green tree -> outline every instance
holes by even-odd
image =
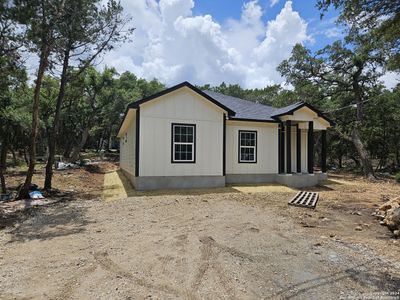
[[[362,37],[361,41],[365,47],[368,47],[382,53],[387,56],[386,65],[391,70],[400,70],[400,2],[393,0],[319,0],[316,5],[322,12],[322,17],[329,7],[342,10],[338,22],[348,27],[348,40],[358,40]]]
[[[113,0],[109,0],[105,6],[101,6],[99,0],[70,0],[65,3],[62,15],[56,27],[57,36],[53,61],[62,60],[59,90],[55,107],[54,117],[52,126],[49,130],[48,147],[49,151],[48,156],[44,188],[47,189],[52,189],[52,180],[54,159],[56,152],[56,141],[59,129],[60,116],[63,101],[65,96],[66,86],[72,75],[77,76],[93,63],[98,56],[111,49],[118,43],[123,42],[128,38],[133,29],[125,28],[130,19],[123,16],[123,9],[121,5]],[[78,72],[72,73],[73,65],[77,65]]]
[[[54,47],[55,39],[55,33],[56,25],[60,20],[66,0],[14,0],[14,5],[13,18],[22,25],[25,32],[26,45],[32,52],[37,54],[39,58],[39,66],[37,72],[33,96],[32,115],[32,121],[29,152],[29,166],[24,184],[18,196],[20,199],[29,197],[29,189],[32,179],[36,162],[36,151],[39,122],[39,111],[40,93],[45,72],[48,66],[50,53]]]
[[[284,61],[279,65],[278,69],[288,82],[295,86],[296,89],[304,89],[313,84],[320,92],[322,99],[330,100],[331,105],[342,106],[351,104],[355,104],[357,109],[354,117],[350,117],[351,123],[341,127],[341,122],[335,128],[341,137],[352,142],[357,151],[360,158],[365,177],[374,177],[374,171],[372,167],[371,159],[362,137],[362,130],[365,126],[364,102],[372,96],[370,92],[372,91],[382,73],[378,71],[383,58],[374,52],[362,47],[356,48],[347,47],[341,42],[337,41],[331,45],[327,46],[313,55],[307,49],[300,45],[296,45],[293,50],[290,58]]]
[[[12,21],[11,17],[12,11],[10,2],[5,0],[0,0],[0,141],[1,145],[0,156],[0,174],[1,192],[6,193],[6,184],[4,176],[6,169],[6,162],[7,152],[10,148],[14,151],[12,146],[12,138],[20,130],[26,115],[24,112],[24,105],[21,106],[22,98],[20,92],[26,85],[27,77],[21,60],[19,51],[21,35],[18,32],[16,24]]]

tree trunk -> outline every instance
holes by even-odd
[[[70,160],[72,162],[74,162],[78,161],[82,148],[85,146],[87,139],[89,135],[89,125],[87,125],[84,129],[82,135],[80,143],[76,146],[75,146],[71,155]]]
[[[26,148],[24,146],[23,150],[23,154],[25,162],[28,167],[29,164],[29,160],[27,156]]]
[[[10,147],[10,150],[12,154],[13,161],[13,165],[16,166],[18,162],[17,163],[16,153],[13,147]]]
[[[34,92],[33,102],[32,121],[31,138],[30,142],[29,155],[29,164],[27,173],[25,181],[23,186],[18,196],[18,199],[24,199],[29,198],[29,188],[31,184],[36,162],[36,147],[38,131],[39,119],[39,107],[40,93],[45,70],[47,66],[48,62],[48,57],[50,52],[50,48],[45,41],[41,51],[40,60]]]
[[[65,159],[69,159],[71,154],[72,148],[72,143],[73,142],[69,143],[65,146],[65,150],[64,151],[63,156]]]
[[[53,168],[56,151],[56,142],[58,134],[62,103],[65,95],[65,90],[67,82],[67,74],[69,63],[69,56],[70,58],[69,47],[64,54],[63,66],[60,83],[59,92],[57,98],[56,108],[54,118],[53,125],[49,132],[48,150],[49,152],[48,158],[46,166],[46,173],[45,178],[44,189],[49,190],[52,188],[52,184]]]
[[[371,179],[375,177],[369,153],[365,147],[360,135],[360,127],[363,122],[364,117],[363,108],[363,97],[361,88],[359,84],[359,77],[362,75],[363,65],[360,61],[356,63],[357,71],[353,74],[352,79],[352,85],[355,97],[357,104],[357,111],[356,115],[357,119],[356,123],[352,130],[351,135],[351,139],[360,157],[363,170],[364,176]]]
[[[360,138],[359,130],[358,127],[353,127],[351,137],[355,147],[360,157],[363,170],[364,176],[370,179],[375,179],[374,172],[369,154]]]
[[[6,193],[6,184],[4,174],[6,170],[6,159],[7,155],[8,143],[7,138],[4,138],[2,144],[0,156],[0,175],[1,187],[1,191],[2,193]]]

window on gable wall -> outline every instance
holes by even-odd
[[[245,131],[239,130],[239,163],[256,163],[257,161],[257,132],[255,131]]]
[[[195,149],[196,127],[194,124],[176,124],[172,123],[172,157],[171,159],[173,163],[195,163]]]

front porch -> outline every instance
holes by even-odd
[[[280,125],[278,147],[279,173],[276,178],[277,182],[288,186],[297,188],[315,186],[320,182],[327,179],[326,156],[326,127],[313,120],[298,120],[293,116],[287,117]],[[314,133],[319,131],[320,137],[320,163],[319,161],[320,171],[314,172]]]

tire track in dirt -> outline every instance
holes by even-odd
[[[108,257],[108,252],[95,252],[94,257],[98,264],[105,270],[127,279],[140,286],[144,287],[148,289],[153,289],[158,291],[164,293],[170,294],[176,296],[183,296],[183,295],[187,296],[187,293],[179,290],[168,285],[164,284],[153,284],[148,282],[142,278],[137,277],[133,275],[119,266],[113,261]]]
[[[54,299],[61,300],[66,299],[70,299],[70,297],[74,289],[77,285],[81,278],[88,276],[91,273],[95,271],[97,267],[93,264],[91,265],[90,265],[86,268],[82,270],[79,274],[75,275],[68,280],[64,285],[60,293],[54,297]]]
[[[208,236],[204,236],[199,239],[202,245],[200,249],[201,253],[201,263],[195,276],[191,286],[192,292],[194,293],[198,292],[199,289],[207,272],[211,270],[215,271],[218,276],[219,281],[226,294],[229,295],[230,299],[239,299],[235,292],[235,285],[232,285],[231,280],[225,275],[226,273],[223,268],[216,260],[221,252],[224,252],[241,259],[245,259],[253,262],[260,259],[259,257],[253,256],[238,250],[232,247],[228,247],[220,244],[215,241],[212,237]]]

